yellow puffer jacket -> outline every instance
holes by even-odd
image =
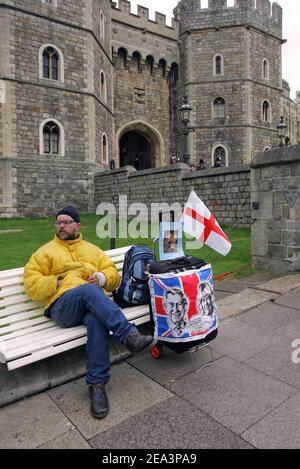
[[[36,301],[42,302],[46,309],[65,292],[80,285],[87,283],[87,279],[96,272],[102,272],[106,275],[107,282],[104,289],[108,292],[112,291],[118,287],[120,282],[120,277],[113,262],[102,250],[95,245],[83,240],[81,235],[75,240],[61,240],[57,237],[37,250],[31,257],[24,270],[24,284],[26,291],[30,298]],[[57,288],[57,279],[62,279],[61,285]]]

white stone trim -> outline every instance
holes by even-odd
[[[43,130],[45,125],[49,122],[53,122],[58,125],[60,131],[59,142],[59,152],[57,156],[65,157],[65,134],[64,129],[61,123],[55,119],[53,118],[47,118],[40,123],[39,132],[39,151],[40,155],[50,156],[49,155],[48,153],[44,153],[43,136]]]
[[[60,49],[56,46],[52,44],[48,43],[46,44],[42,44],[39,49],[39,78],[44,80],[53,81],[59,81],[64,83],[64,57]],[[58,80],[54,80],[46,78],[43,77],[43,51],[49,47],[53,47],[51,48],[55,49],[59,56],[58,71]]]

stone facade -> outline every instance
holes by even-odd
[[[192,173],[187,165],[182,163],[152,170],[137,171],[130,166],[109,172],[104,172],[95,176],[95,211],[100,203],[112,203],[118,208],[117,215],[122,219],[122,213],[127,212],[125,204],[129,205],[138,202],[147,206],[149,222],[151,217],[152,221],[157,223],[158,219],[159,204],[164,211],[169,211],[170,207],[174,209],[177,218],[181,216],[181,212],[193,187],[220,223],[240,227],[249,226],[251,218],[250,209],[250,169],[248,165],[226,168],[221,168]]]
[[[253,264],[280,275],[291,272],[300,271],[300,154],[300,145],[296,145],[285,148],[277,148],[257,155],[251,165],[251,191],[252,213],[252,256]]]
[[[299,142],[299,105],[290,99],[288,85],[281,77],[282,9],[276,4],[271,5],[269,0],[257,0],[255,9],[254,0],[236,0],[234,7],[227,7],[227,0],[210,0],[208,9],[201,8],[200,0],[181,0],[175,9],[172,25],[167,27],[165,15],[156,12],[155,21],[149,20],[149,9],[139,6],[137,13],[132,15],[130,1],[120,0],[118,6],[110,0],[53,0],[50,4],[43,0],[2,0],[0,7],[0,216],[27,215],[44,215],[52,213],[54,205],[72,202],[88,211],[93,204],[93,186],[90,175],[115,167],[137,164],[138,169],[160,168],[169,164],[172,156],[183,157],[183,130],[179,111],[186,94],[192,107],[189,136],[191,161],[195,163],[205,158],[208,169],[214,165],[216,155],[221,151],[224,165],[230,167],[250,163],[255,153],[278,144],[276,127],[281,114],[287,119],[289,143]],[[47,48],[54,49],[58,57],[57,78],[45,78],[43,55]],[[45,151],[44,130],[50,122],[59,134],[58,151]],[[224,115],[216,116],[215,99],[224,100]],[[57,171],[61,183],[59,200],[53,185]],[[29,167],[41,182],[47,170],[44,187],[30,177]],[[83,193],[72,189],[78,180],[78,185],[92,185]],[[37,187],[42,201],[37,209],[35,191]],[[263,116],[263,102],[268,104],[267,116]],[[217,71],[217,56],[222,60]]]

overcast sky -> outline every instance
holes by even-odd
[[[300,0],[277,0],[277,2],[283,9],[283,38],[287,39],[287,43],[283,45],[283,78],[288,81],[291,89],[291,98],[295,99],[296,91],[300,91]],[[137,4],[147,7],[150,12],[150,18],[154,20],[154,12],[157,11],[167,15],[167,24],[171,25],[171,20],[173,8],[177,5],[178,1],[174,0],[131,0],[131,9],[133,13],[136,13],[136,8]]]

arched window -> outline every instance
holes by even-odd
[[[105,74],[102,70],[100,73],[100,97],[106,104],[107,99],[107,95],[106,78]]]
[[[52,7],[57,8],[57,0],[42,0],[42,3],[46,4]]]
[[[219,54],[214,57],[213,66],[213,71],[214,75],[223,75],[224,73],[224,65],[223,56]]]
[[[40,154],[62,156],[64,156],[64,130],[61,124],[57,120],[53,119],[45,119],[40,125]]]
[[[102,137],[101,149],[102,155],[102,161],[104,164],[108,164],[108,145],[107,138],[105,134],[103,134]]]
[[[154,68],[154,58],[150,55],[149,54],[146,58],[146,67],[145,65],[146,70],[148,70],[152,75]]]
[[[214,100],[213,107],[213,115],[214,119],[225,119],[225,101],[223,98],[219,97],[218,97]]]
[[[50,44],[45,44],[40,47],[39,56],[39,74],[40,78],[53,80],[58,81],[64,81],[64,63],[63,56],[60,50],[56,47]]]
[[[268,80],[269,78],[269,63],[267,59],[264,59],[262,65],[262,75],[264,79]]]
[[[271,111],[270,104],[266,99],[263,103],[262,108],[262,121],[266,123],[271,122]]]
[[[100,37],[103,41],[105,38],[105,18],[103,13],[101,10],[100,15]]]
[[[216,147],[213,152],[213,159],[212,164],[213,162],[213,167],[217,168],[218,167],[223,167],[227,165],[226,159],[226,151],[224,147],[220,145]]]

